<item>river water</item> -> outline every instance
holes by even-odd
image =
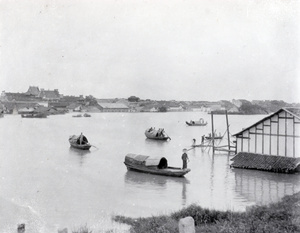
[[[86,225],[94,232],[104,232],[111,229],[115,232],[125,232],[128,226],[112,222],[111,217],[115,215],[122,215],[132,217],[144,217],[170,213],[194,203],[210,209],[244,211],[247,206],[265,204],[278,201],[284,196],[300,191],[300,174],[279,174],[257,171],[230,168],[232,155],[218,153],[213,155],[210,149],[196,148],[187,152],[190,159],[188,166],[192,170],[183,178],[175,178],[152,175],[128,171],[123,163],[126,153],[134,153],[154,156],[161,155],[167,158],[170,166],[182,167],[181,155],[183,148],[190,148],[193,138],[200,142],[201,135],[209,133],[211,129],[210,115],[202,112],[171,112],[169,113],[95,113],[89,118],[75,118],[71,114],[51,116],[45,119],[25,119],[18,115],[6,115],[0,121],[1,136],[0,153],[0,232],[15,232],[18,223],[26,223],[26,232],[55,232],[59,229],[66,227],[70,230]],[[230,133],[233,134],[266,116],[259,115],[251,116],[229,116]],[[82,132],[86,135],[93,147],[87,152],[70,149],[68,137]],[[144,131],[150,126],[164,129],[172,140],[165,142],[153,141],[145,138]],[[218,115],[214,117],[214,128],[223,134],[226,128],[226,120],[224,115]],[[208,121],[208,126],[188,127],[184,121],[197,120],[201,117]],[[220,145],[227,143],[226,139]]]

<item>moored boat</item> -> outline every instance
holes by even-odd
[[[208,140],[214,140],[212,139],[217,140],[221,140],[223,137],[220,132],[219,135],[215,133],[212,137],[212,134],[211,133],[207,136],[205,136],[205,139]]]
[[[189,126],[206,126],[207,125],[207,121],[205,122],[203,118],[200,118],[199,121],[194,121],[192,120],[189,122],[186,121],[186,124]]]
[[[150,139],[159,140],[165,140],[165,141],[169,139],[172,139],[165,133],[164,129],[160,128],[157,131],[155,128],[151,127],[152,128],[148,128],[145,132],[145,136]]]
[[[177,177],[182,177],[186,174],[191,171],[189,168],[183,169],[176,167],[172,167],[168,166],[168,162],[166,158],[164,157],[152,157],[143,155],[139,155],[130,153],[125,156],[125,160],[124,163],[126,166],[128,170],[132,170],[141,172],[146,173],[159,175]]]
[[[83,150],[89,150],[91,146],[88,141],[86,137],[85,136],[81,134],[82,135],[73,135],[69,137],[69,142],[71,146],[72,147]]]
[[[91,115],[87,113],[84,113],[83,116],[86,117],[91,117]]]
[[[82,115],[80,114],[76,114],[78,115],[74,115],[71,117],[82,117]]]
[[[25,114],[21,114],[21,117],[24,118],[47,118],[47,114],[41,113],[27,113]]]

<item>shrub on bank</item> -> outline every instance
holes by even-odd
[[[169,216],[161,216],[145,218],[129,218],[122,216],[115,216],[113,220],[131,225],[131,232],[140,233],[178,233],[178,223],[179,219],[189,216],[194,217],[196,228],[196,232],[203,233],[203,232],[210,233],[217,232],[232,233],[236,232],[241,233],[257,233],[262,232],[267,233],[282,233],[280,232],[293,233],[300,232],[300,192],[290,196],[286,196],[280,202],[271,204],[267,206],[255,206],[249,209],[245,212],[219,211],[206,209],[196,205],[192,205],[174,213]]]

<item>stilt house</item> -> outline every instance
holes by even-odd
[[[294,172],[300,164],[300,108],[283,108],[252,125],[244,129],[240,132],[234,135],[236,138],[236,149],[237,155],[232,160],[234,161],[232,166],[235,167],[256,169],[283,172]]]

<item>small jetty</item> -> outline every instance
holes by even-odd
[[[230,166],[234,168],[238,168],[251,169],[267,171],[281,173],[291,173],[300,172],[300,158],[277,156],[258,154],[254,153],[240,152],[235,157],[230,160],[234,162],[230,165]]]

